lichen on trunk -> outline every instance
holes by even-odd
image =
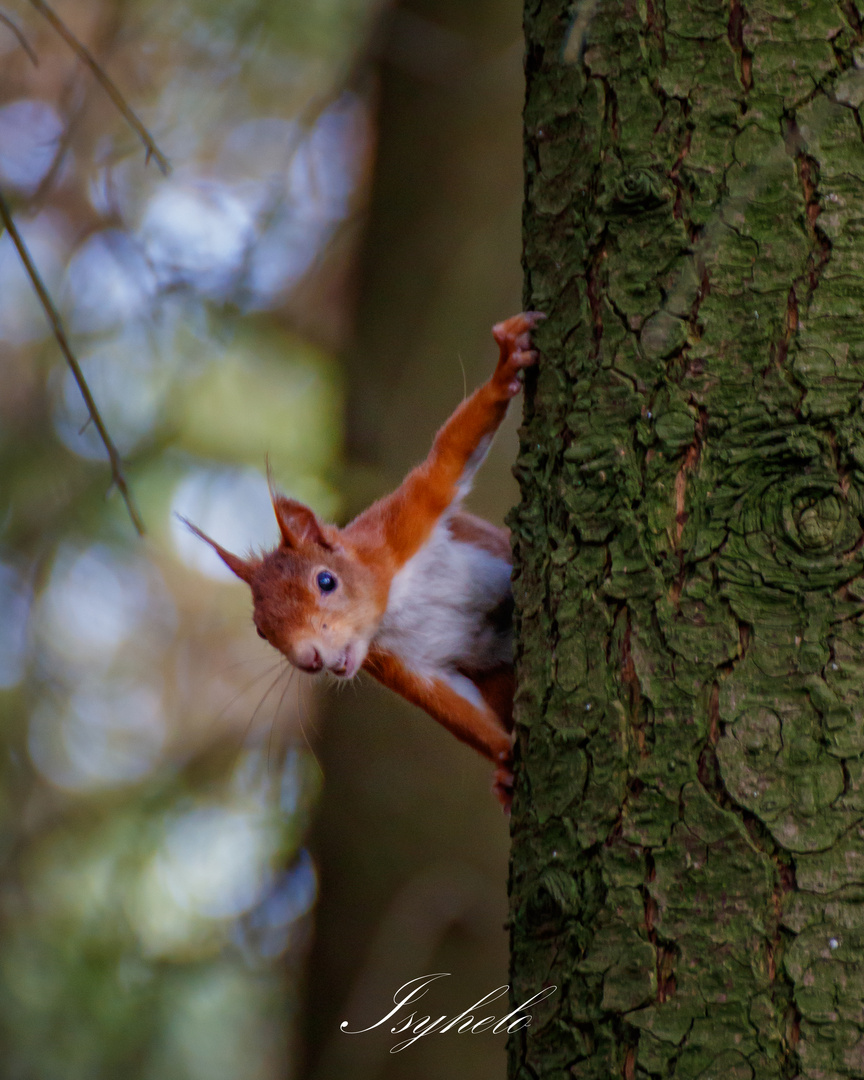
[[[525,303],[550,315],[537,334],[543,360],[529,386],[518,471],[523,499],[512,515],[518,626],[517,772],[511,876],[513,994],[520,1001],[550,983],[560,987],[510,1043],[510,1078],[725,1080],[864,1077],[864,271],[864,36],[857,6],[825,0],[580,0],[527,0]]]

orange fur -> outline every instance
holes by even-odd
[[[511,556],[509,536],[509,531],[493,525],[485,520],[463,511],[452,514],[448,521],[448,527],[454,539],[460,542],[472,544],[487,551],[494,556],[509,561]]]
[[[469,703],[440,679],[421,679],[396,657],[389,653],[377,651],[372,647],[363,668],[379,681],[425,711],[457,737],[497,764],[506,764],[509,759],[511,745],[508,730],[502,727],[502,718],[489,706],[479,708]]]
[[[425,711],[460,739],[497,764],[494,788],[504,807],[509,807],[511,783],[510,758],[514,680],[509,645],[512,599],[509,589],[510,550],[507,532],[457,508],[520,383],[518,372],[536,361],[529,334],[542,315],[528,311],[492,328],[501,353],[493,376],[460,405],[437,434],[427,460],[411,471],[397,490],[371,506],[343,529],[320,523],[308,507],[278,495],[273,500],[283,542],[260,559],[241,560],[192,527],[252,589],[257,631],[298,667],[311,673],[325,668],[339,677],[352,678],[360,668]]]

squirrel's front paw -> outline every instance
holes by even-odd
[[[518,393],[521,385],[518,375],[519,371],[536,363],[539,354],[532,347],[530,330],[546,317],[544,313],[531,311],[521,313],[495,325],[492,332],[494,337],[500,348],[500,357],[495,377],[505,384],[508,395],[512,397]]]

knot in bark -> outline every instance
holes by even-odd
[[[824,480],[815,482],[808,478],[801,478],[788,484],[783,509],[783,523],[786,536],[799,551],[812,556],[821,554],[842,553],[850,548],[858,539],[859,531],[854,522],[850,521],[845,498],[839,486]]]
[[[803,547],[811,549],[824,549],[832,546],[837,531],[841,523],[842,509],[840,503],[834,494],[814,500],[806,496],[799,497],[796,501],[797,505],[793,509],[793,516],[797,531],[798,540]]]
[[[610,210],[631,215],[635,213],[653,210],[662,205],[667,199],[661,178],[649,169],[637,168],[621,178],[615,186],[611,202]]]

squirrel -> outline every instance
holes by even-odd
[[[252,590],[256,631],[304,673],[328,672],[340,679],[352,679],[361,669],[420,708],[496,765],[492,789],[508,813],[512,796],[512,746],[514,677],[512,635],[511,553],[508,532],[459,508],[520,383],[519,371],[537,362],[530,331],[545,315],[529,310],[495,325],[492,332],[501,354],[492,376],[459,406],[437,434],[427,459],[413,470],[393,493],[379,500],[343,528],[322,523],[308,507],[283,495],[272,496],[282,542],[263,556],[243,559],[227,551],[190,522],[186,522]]]

